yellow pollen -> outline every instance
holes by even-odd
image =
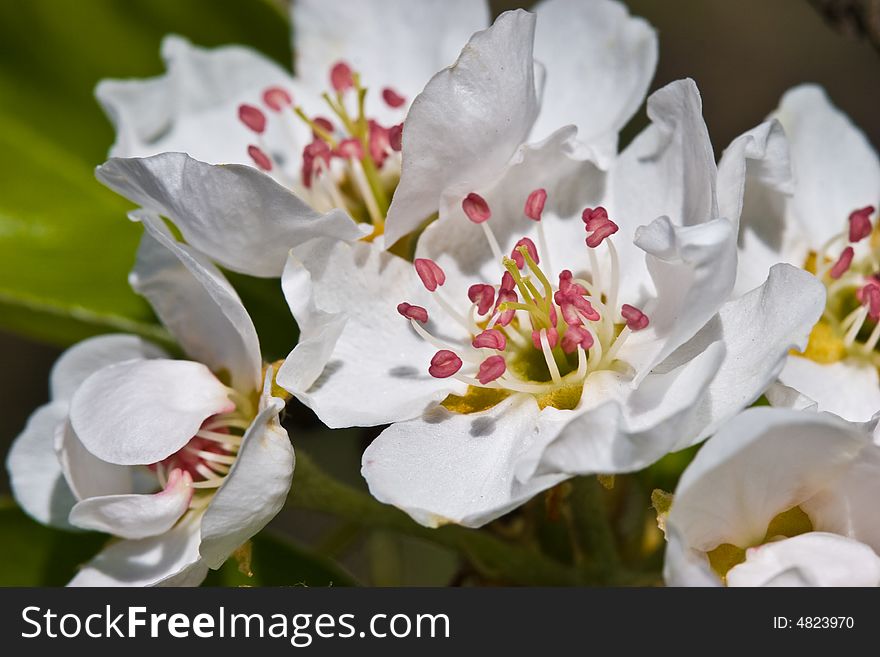
[[[820,364],[830,364],[843,360],[847,354],[847,349],[842,339],[824,319],[820,319],[811,331],[807,345],[803,352],[792,349],[790,354],[804,357]]]

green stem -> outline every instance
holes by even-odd
[[[601,574],[593,572],[589,565],[579,570],[564,565],[532,549],[508,543],[482,531],[453,526],[432,529],[420,526],[398,509],[381,503],[367,494],[334,480],[313,463],[309,457],[300,451],[297,455],[296,481],[287,502],[291,507],[327,513],[370,529],[381,529],[411,536],[433,543],[445,546],[464,554],[484,576],[506,583],[524,585],[569,585],[597,579]]]
[[[572,480],[573,488],[570,500],[572,510],[574,514],[574,530],[577,534],[576,540],[588,557],[593,570],[601,578],[595,582],[605,584],[619,581],[624,578],[612,529],[607,517],[601,485],[596,477],[579,477]]]

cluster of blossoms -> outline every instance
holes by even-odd
[[[880,523],[869,512],[880,458],[872,434],[880,406],[880,243],[873,215],[880,198],[880,163],[862,135],[812,86],[790,91],[771,118],[731,143],[717,166],[696,86],[690,79],[670,83],[647,98],[649,125],[619,153],[616,137],[646,96],[657,60],[654,29],[613,0],[542,0],[533,12],[504,12],[489,28],[487,6],[472,0],[294,1],[296,77],[243,47],[202,50],[172,36],[162,45],[169,72],[155,80],[103,81],[96,93],[118,129],[110,160],[96,171],[102,182],[142,207],[130,216],[146,229],[131,281],[192,360],[176,360],[131,336],[97,337],[67,351],[53,372],[53,402],[36,412],[8,458],[13,487],[20,504],[41,522],[104,531],[119,538],[78,574],[73,584],[197,584],[278,512],[290,489],[294,460],[287,433],[279,424],[278,386],[313,410],[328,427],[387,426],[363,453],[362,472],[373,495],[425,525],[482,526],[573,476],[636,472],[666,455],[709,439],[683,476],[667,519],[669,584],[879,584]],[[297,345],[277,370],[263,363],[254,326],[220,269],[277,279],[301,333]],[[745,409],[763,395],[779,409]]]

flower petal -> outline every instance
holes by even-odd
[[[792,356],[787,361],[779,376],[780,382],[816,402],[819,410],[833,413],[850,421],[861,422],[867,421],[880,410],[880,382],[876,368],[870,364],[851,359],[829,364],[821,364],[799,356]]]
[[[657,36],[651,26],[643,19],[630,16],[624,4],[607,0],[584,2],[580,0],[545,0],[536,5],[537,25],[535,40],[535,56],[548,70],[540,112],[531,138],[543,138],[559,127],[568,124],[578,125],[580,141],[595,148],[600,163],[608,163],[616,153],[618,133],[643,102],[655,70],[657,58]]]
[[[170,151],[189,153],[193,157],[207,162],[248,164],[247,147],[254,135],[236,119],[236,109],[240,102],[257,100],[264,89],[276,85],[290,87],[290,75],[269,59],[252,50],[239,46],[228,46],[211,50],[195,47],[181,37],[169,36],[162,42],[162,55],[168,70],[163,76],[140,80],[103,80],[96,89],[96,96],[116,128],[116,142],[110,152],[111,157],[142,157]]]
[[[327,236],[345,240],[359,239],[362,234],[352,219],[342,210],[319,214],[287,189],[256,169],[248,166],[207,164],[182,153],[164,153],[147,158],[111,159],[97,169],[96,174],[100,181],[118,193],[148,210],[172,220],[188,244],[229,269],[254,276],[279,277],[289,248],[317,236]]]
[[[76,501],[61,472],[61,467],[53,447],[56,428],[67,420],[67,404],[62,401],[56,401],[40,407],[31,415],[24,429],[11,446],[6,462],[11,488],[16,501],[30,516],[42,523],[66,529],[72,528],[66,518]]]
[[[382,88],[390,87],[410,100],[420,93],[431,76],[454,61],[463,45],[475,31],[482,29],[489,23],[488,5],[482,0],[360,0],[356,2],[328,2],[324,0],[296,0],[292,7],[294,49],[296,53],[295,70],[304,83],[314,89],[327,88],[331,66],[340,61],[345,61],[361,74],[362,82],[370,88],[371,114],[381,107],[376,101]]]
[[[725,422],[760,396],[781,371],[791,350],[805,348],[812,327],[824,311],[825,289],[812,275],[789,265],[779,264],[772,268],[764,285],[724,305],[716,316],[693,338],[677,350],[657,369],[662,369],[690,359],[713,342],[722,339],[726,347],[726,354],[698,407],[693,427],[682,431],[682,440],[676,448],[683,448],[703,440]]]
[[[77,500],[82,500],[97,496],[122,495],[133,493],[135,488],[134,472],[131,467],[109,463],[98,458],[88,451],[77,436],[67,417],[58,427],[55,434],[55,450],[67,483]]]
[[[51,396],[53,400],[69,401],[80,384],[90,375],[103,367],[114,363],[137,358],[156,358],[167,357],[164,351],[153,344],[133,335],[119,334],[115,335],[102,335],[86,339],[76,344],[64,352],[55,363],[50,376]]]
[[[681,478],[667,522],[679,532],[685,546],[705,552],[725,543],[741,546],[755,545],[763,541],[770,521],[778,514],[804,502],[842,474],[872,441],[864,426],[848,423],[831,414],[796,411],[760,407],[747,410],[726,424],[705,444]]]
[[[527,450],[539,431],[539,409],[531,395],[512,395],[488,411],[470,414],[451,413],[438,405],[420,419],[394,424],[383,432],[365,451],[362,460],[362,472],[374,497],[383,502],[399,507],[421,524],[432,527],[453,523],[471,527],[478,527],[500,516],[542,491],[565,479],[567,475],[556,474],[534,477],[523,485],[514,475],[516,460]]]
[[[201,363],[156,359],[127,361],[106,367],[92,375],[80,386],[71,403],[70,418],[73,428],[85,447],[95,456],[110,463],[132,465],[156,463],[182,448],[196,433],[209,416],[234,410],[234,404],[228,399],[228,389]]]
[[[279,372],[278,383],[315,411],[324,423],[333,428],[348,426],[369,426],[418,417],[426,407],[453,392],[462,392],[467,386],[452,379],[439,380],[428,375],[427,369],[436,348],[421,338],[395,309],[404,300],[425,307],[432,315],[443,313],[419,283],[412,264],[373,245],[362,242],[351,244],[328,240],[315,240],[293,251],[281,285],[298,325],[305,328],[301,343],[293,351],[294,363],[306,349],[313,353],[315,340],[322,342],[317,350],[323,359],[330,355],[321,377],[304,389],[298,386],[309,382],[307,378],[295,375],[286,366]],[[331,332],[322,337],[314,332],[322,330],[321,315],[311,316],[315,310],[345,317],[345,324],[336,340]],[[441,325],[439,334],[467,345],[471,337],[450,320]]]
[[[260,412],[245,433],[238,456],[227,477],[213,498],[202,519],[202,538],[200,553],[205,563],[212,568],[219,568],[234,551],[261,530],[283,507],[290,489],[295,463],[295,456],[287,431],[280,425],[279,414],[284,407],[283,400],[271,397],[272,371],[269,367],[266,377]]]
[[[258,391],[260,384],[262,359],[256,330],[238,295],[220,271],[202,256],[170,236],[160,219],[140,213],[145,229],[138,252],[137,262],[128,280],[136,292],[147,298],[162,322],[172,333],[186,354],[192,359],[205,364],[215,372],[228,371],[233,387],[241,391]]]
[[[716,170],[714,153],[702,114],[701,98],[694,81],[687,79],[670,83],[648,97],[647,111],[652,124],[640,133],[623,151],[609,174],[609,192],[604,204],[610,215],[621,229],[613,240],[624,266],[621,271],[621,300],[638,306],[651,283],[638,248],[634,243],[638,228],[665,214],[675,226],[688,226],[704,223],[719,217],[715,190]]]
[[[111,543],[81,569],[68,585],[73,587],[148,586],[198,586],[206,575],[209,568],[200,560],[198,549],[200,536],[199,527],[200,516],[192,514],[186,517],[167,533],[136,540],[123,540]]]
[[[866,137],[847,117],[830,102],[822,88],[814,85],[803,85],[789,90],[782,98],[779,108],[773,115],[783,126],[790,143],[791,160],[796,187],[790,211],[804,227],[811,248],[818,249],[830,238],[844,229],[847,217],[855,209],[869,205],[876,205],[880,196],[880,160]]]
[[[651,300],[642,306],[650,318],[650,325],[645,329],[632,334],[620,351],[620,358],[631,365],[636,371],[635,384],[677,348],[696,334],[715,314],[730,294],[736,276],[736,260],[735,237],[731,224],[726,219],[716,219],[705,223],[689,226],[675,226],[664,216],[637,231],[635,243],[647,253],[646,262],[656,292]]]
[[[179,470],[171,471],[165,490],[151,495],[142,495],[134,494],[93,497],[81,501],[74,506],[70,513],[70,523],[81,528],[104,532],[127,539],[138,539],[162,534],[170,530],[188,508],[193,495],[192,480],[190,475]]]
[[[794,586],[851,587],[880,586],[880,557],[867,545],[845,537],[829,533],[811,532],[746,550],[746,561],[733,567],[727,574],[728,586]]]
[[[490,28],[474,35],[462,51],[456,63],[436,74],[414,101],[407,117],[403,140],[403,161],[401,178],[389,209],[385,232],[388,247],[439,210],[441,193],[450,188],[461,198],[495,178],[518,148],[527,138],[538,111],[532,54],[535,16],[521,10],[503,13]]]

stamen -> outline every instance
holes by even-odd
[[[395,91],[393,88],[387,87],[382,90],[382,97],[386,104],[395,109],[401,107],[406,103],[406,99]]]
[[[345,159],[353,159],[360,160],[363,156],[363,148],[361,142],[354,138],[349,138],[341,141],[334,151],[334,154]]]
[[[331,68],[330,76],[331,86],[336,92],[341,94],[355,86],[352,70],[348,64],[343,61],[339,61]]]
[[[462,366],[462,360],[453,352],[449,350],[442,350],[437,352],[431,360],[431,364],[429,368],[429,374],[436,378],[447,378],[458,372]]]
[[[542,215],[547,197],[547,193],[545,189],[537,189],[530,193],[525,203],[524,214],[530,219],[537,222],[541,221]]]
[[[581,348],[588,351],[594,344],[594,339],[592,334],[585,328],[581,326],[573,325],[568,327],[562,340],[562,345],[563,351],[567,354],[573,353],[576,349]]]
[[[860,241],[871,234],[873,229],[871,224],[870,217],[874,212],[875,208],[872,206],[868,206],[854,211],[849,216],[849,241],[855,243]]]
[[[642,311],[635,307],[628,304],[624,304],[621,308],[621,315],[625,321],[628,328],[632,331],[636,331],[641,330],[647,327],[649,323],[649,318]]]
[[[552,349],[555,345],[558,335],[555,329],[550,329],[552,332],[552,346],[551,344],[547,329],[541,329],[539,336],[540,347],[542,351],[552,379],[555,384],[559,384],[561,381],[560,373],[554,357],[552,353]],[[534,332],[533,337],[534,340]]]
[[[276,112],[280,112],[284,109],[293,105],[293,100],[289,93],[283,88],[275,86],[267,89],[263,92],[263,101],[269,108]]]
[[[403,124],[401,123],[389,128],[388,133],[389,146],[394,151],[399,152],[402,150],[402,146]]]
[[[485,199],[476,193],[471,192],[466,196],[462,202],[462,208],[469,220],[477,224],[482,224],[491,218],[491,211]]]
[[[359,191],[366,204],[373,225],[380,226],[384,224],[384,220],[382,212],[379,207],[373,189],[368,180],[360,160],[352,159],[350,163],[353,176]]]
[[[869,310],[865,307],[859,308],[852,325],[844,337],[844,345],[850,348],[861,330],[868,316]]]
[[[472,341],[473,348],[488,348],[500,351],[505,351],[507,342],[504,334],[495,329],[487,329],[475,336]]]
[[[525,265],[525,259],[526,255],[530,256],[534,264],[540,263],[537,249],[534,243],[531,239],[524,237],[517,242],[510,256],[516,264],[518,269],[522,270]]]
[[[503,357],[499,355],[495,355],[488,358],[480,364],[479,369],[477,374],[477,378],[481,384],[485,385],[501,377],[506,372],[506,363]]]
[[[446,279],[444,271],[432,260],[424,258],[416,258],[413,263],[417,273],[423,284],[429,291],[434,292],[437,288],[445,283]]]
[[[424,324],[428,322],[428,313],[426,309],[420,306],[413,305],[406,302],[403,302],[397,305],[397,311],[405,318],[420,322]]]
[[[273,169],[273,164],[270,158],[262,149],[255,145],[249,145],[247,149],[248,154],[258,168],[265,172],[269,172]]]
[[[838,279],[850,268],[854,255],[854,251],[853,247],[849,246],[843,250],[838,259],[830,270],[829,275],[832,279]]]
[[[468,297],[472,303],[477,304],[477,313],[482,316],[485,315],[492,309],[495,298],[495,290],[493,286],[486,284],[476,284],[469,287],[468,292]]]
[[[261,134],[265,131],[266,125],[266,117],[264,113],[256,107],[246,104],[241,104],[238,109],[238,115],[241,122],[248,128],[257,134]]]

